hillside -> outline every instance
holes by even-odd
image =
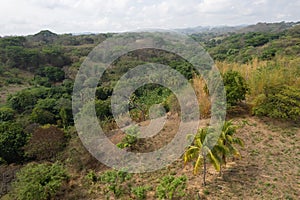
[[[74,81],[80,66],[95,46],[115,34],[58,34],[45,30],[33,35],[4,37],[0,39],[0,200],[17,199],[181,199],[296,199],[300,196],[299,184],[300,178],[300,145],[300,27],[299,23],[283,23],[259,23],[255,25],[235,27],[201,27],[179,30],[186,33],[206,49],[213,59],[222,76],[226,92],[226,101],[227,112],[225,124],[215,146],[204,155],[198,150],[206,147],[204,140],[210,132],[209,121],[212,113],[210,93],[205,81],[188,62],[179,56],[162,50],[144,49],[133,51],[118,58],[105,72],[97,85],[94,102],[90,98],[84,99],[88,103],[81,109],[82,113],[90,113],[95,108],[98,123],[112,143],[124,151],[144,153],[157,150],[171,142],[178,130],[182,115],[178,100],[170,89],[157,84],[147,84],[137,89],[129,98],[128,103],[129,115],[138,127],[144,127],[165,121],[159,133],[154,136],[142,139],[138,137],[141,133],[134,127],[128,127],[129,119],[124,119],[123,124],[131,134],[128,135],[118,127],[111,108],[112,95],[119,79],[136,66],[148,63],[158,63],[170,66],[188,80],[195,92],[199,105],[200,115],[200,126],[195,138],[182,156],[169,166],[154,172],[131,174],[124,171],[115,171],[96,160],[83,145],[74,125],[74,119],[72,107]],[[82,86],[92,85],[91,77],[78,77]],[[154,105],[160,105],[152,122]],[[140,77],[134,76],[130,79],[138,81]],[[153,75],[154,80],[161,77]]]

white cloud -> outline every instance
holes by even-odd
[[[247,0],[243,1],[237,0],[152,0],[145,1],[137,0],[49,0],[45,1],[35,0],[0,0],[0,35],[32,34],[44,29],[49,29],[55,32],[61,33],[70,32],[101,32],[124,31],[140,28],[168,28],[189,27],[201,25],[223,25],[252,24],[261,21],[273,22],[274,21],[300,21],[300,0],[294,0],[287,1],[277,0]]]

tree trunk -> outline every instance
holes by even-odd
[[[204,155],[203,164],[203,185],[206,186],[206,158]]]

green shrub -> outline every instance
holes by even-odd
[[[138,140],[138,136],[140,133],[138,128],[136,127],[138,126],[133,126],[125,130],[126,134],[125,138],[123,138],[121,142],[117,144],[118,147],[122,149],[126,148],[130,148],[135,144],[136,144]]]
[[[300,89],[290,86],[283,85],[285,86],[270,86],[264,89],[264,93],[258,96],[255,101],[255,105],[253,108],[253,114],[260,116],[266,116],[274,118],[279,118],[295,120],[300,120]]]
[[[45,77],[42,77],[38,75],[37,74],[31,82],[31,84],[38,86],[40,86],[51,87],[51,83],[49,82],[49,78]]]
[[[89,181],[93,183],[97,182],[98,178],[94,170],[89,170],[89,171],[85,177],[85,179],[87,179]]]
[[[147,193],[146,195],[147,191],[151,188],[147,186],[138,186],[136,187],[131,188],[131,192],[135,195],[138,200],[142,200],[146,199],[147,195]]]
[[[38,76],[39,74],[40,76],[48,78],[50,81],[55,82],[64,80],[65,76],[65,74],[63,70],[57,67],[50,66],[46,66],[39,70],[41,71],[38,72]]]
[[[97,87],[95,96],[99,99],[101,100],[105,100],[109,98],[110,95],[111,97],[113,90],[114,89],[107,87]]]
[[[12,109],[7,107],[4,107],[0,108],[0,122],[13,120],[14,119],[15,111]]]
[[[30,117],[32,121],[33,122],[38,123],[42,125],[47,124],[55,124],[56,122],[55,117],[56,119],[56,116],[50,112],[46,110],[45,110],[37,107],[33,109],[31,114]]]
[[[249,88],[245,80],[241,75],[239,72],[230,70],[230,71],[225,72],[223,75],[223,80],[226,92],[226,98],[228,106],[233,106],[237,104],[239,102],[246,99],[246,95],[249,91]]]
[[[106,100],[96,100],[95,102],[95,106],[96,114],[99,119],[103,120],[112,115],[111,112],[111,108],[110,101]]]
[[[68,178],[67,172],[65,171],[64,167],[57,163],[51,164],[28,164],[17,173],[17,180],[13,184],[12,196],[18,200],[34,200],[32,199],[41,200],[46,200],[54,197],[59,190],[62,185]]]
[[[126,187],[128,187],[128,184],[125,184],[126,181],[131,179],[132,177],[132,175],[126,172],[122,171],[108,171],[100,175],[99,179],[102,183],[106,184],[108,192],[112,192],[116,198],[118,198],[126,191]]]
[[[37,87],[33,88],[25,89],[14,94],[9,96],[8,99],[8,103],[11,107],[12,108],[20,113],[33,108],[36,103],[37,103],[38,99],[45,98],[49,95],[49,88],[43,87]]]
[[[8,122],[1,122],[0,125],[0,157],[8,163],[20,162],[23,158],[24,152],[22,148],[26,144],[27,136],[28,135],[23,132],[23,128],[20,124]]]
[[[156,190],[156,194],[159,199],[172,199],[181,197],[185,196],[185,192],[184,191],[186,188],[186,184],[187,178],[186,176],[182,176],[178,177],[167,175],[169,176],[164,176],[161,180],[159,185],[157,186]]]
[[[8,102],[13,109],[19,112],[22,112],[33,107],[37,100],[35,96],[30,92],[32,91],[27,90],[23,90],[13,95],[8,98]]]
[[[8,84],[22,84],[22,79],[16,77],[12,77],[5,80],[7,81],[4,81]]]

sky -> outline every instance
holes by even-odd
[[[300,21],[300,0],[198,0],[44,0],[0,0],[0,35],[23,35],[34,34],[42,30],[49,30],[58,33],[83,33],[90,32],[94,33],[113,32],[119,32],[152,28],[169,29],[202,26],[210,26],[255,24],[258,22],[263,22]]]

